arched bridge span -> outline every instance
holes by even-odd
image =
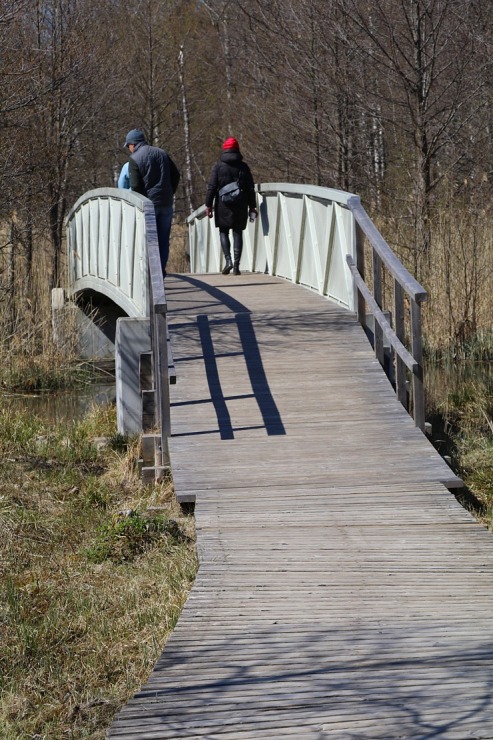
[[[104,296],[112,302],[114,317],[118,317],[118,309],[126,314],[127,318],[119,317],[116,322],[115,341],[116,392],[119,431],[123,433],[151,432],[144,442],[145,456],[144,476],[159,478],[167,459],[167,439],[170,433],[169,381],[174,377],[168,354],[168,340],[166,320],[166,300],[159,254],[154,208],[152,202],[144,197],[129,191],[111,188],[91,191],[80,198],[69,213],[67,220],[67,240],[69,281],[68,292],[72,298],[93,294]]]
[[[148,218],[153,216],[152,206],[146,198],[133,192],[114,188],[102,188],[85,193],[76,203],[69,213],[67,221],[67,240],[69,275],[69,290],[72,298],[87,292],[94,292],[105,296],[122,309],[128,317],[145,317],[149,315],[149,296],[146,245],[146,208]]]

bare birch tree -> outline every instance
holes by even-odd
[[[414,249],[426,255],[430,248],[430,217],[433,192],[446,173],[457,166],[464,154],[460,154],[455,160],[448,157],[453,143],[470,124],[478,105],[482,83],[471,74],[475,63],[471,38],[464,21],[471,8],[471,1],[447,0],[375,0],[367,4],[354,0],[341,0],[342,11],[351,19],[354,29],[352,37],[361,57],[377,70],[379,85],[365,94],[378,102],[388,129],[387,142],[392,143],[394,166],[411,177],[408,192],[414,226]]]

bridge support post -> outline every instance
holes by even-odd
[[[161,446],[161,436],[157,434],[142,434],[142,481],[146,484],[161,483],[164,479],[167,471],[169,471],[169,459],[163,460],[163,452]]]
[[[148,318],[120,318],[117,322],[115,344],[115,361],[117,420],[118,433],[133,435],[142,433],[142,396],[140,380],[140,359],[142,354],[149,353],[151,349],[150,330],[150,322]]]
[[[63,312],[65,305],[65,292],[63,288],[54,288],[51,292],[52,324],[53,340],[56,346],[60,346],[64,343],[63,328]]]
[[[142,480],[146,483],[160,482],[169,468],[169,459],[167,447],[167,436],[169,436],[169,413],[160,408],[160,403],[169,406],[169,378],[166,348],[166,332],[159,332],[164,338],[164,348],[160,348],[159,372],[163,372],[164,378],[162,385],[167,398],[161,399],[156,387],[156,368],[151,371],[150,355],[151,349],[151,327],[149,318],[124,318],[117,321],[115,348],[117,423],[119,433],[131,435],[142,434]],[[164,420],[164,435],[157,433],[161,425],[160,418]]]

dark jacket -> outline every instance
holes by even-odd
[[[179,182],[180,174],[174,163],[165,150],[151,146],[146,143],[140,143],[135,148],[129,159],[129,174],[130,186],[132,190],[149,198],[155,205],[168,207],[173,205],[173,197]]]
[[[205,206],[214,208],[215,224],[220,230],[225,231],[230,229],[239,230],[245,230],[247,223],[249,209],[256,209],[256,202],[253,177],[249,168],[239,151],[234,150],[223,152],[213,167],[207,189]],[[217,192],[224,186],[239,179],[242,192],[242,196],[238,204],[231,206],[222,203]]]

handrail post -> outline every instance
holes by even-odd
[[[360,225],[356,221],[356,264],[358,271],[364,281],[365,275],[365,262],[364,245],[365,235],[363,230]],[[362,327],[365,323],[366,306],[364,298],[361,291],[357,290],[357,310],[358,320]]]
[[[274,243],[272,247],[272,257],[271,274],[274,275],[276,274],[277,264],[277,259],[279,244],[279,236],[281,224],[281,203],[280,194],[277,195],[278,204],[275,227],[274,236]]]
[[[171,434],[170,401],[168,370],[167,331],[166,310],[155,312],[153,317],[154,329],[153,355],[155,374],[155,386],[157,394],[157,414],[161,439],[162,460],[160,464],[165,464],[169,463],[168,445],[167,441]]]
[[[425,408],[423,378],[423,361],[422,340],[421,307],[419,303],[412,298],[410,299],[411,313],[411,339],[412,353],[418,367],[413,374],[413,404],[415,425],[418,426],[424,433],[425,427]]]
[[[373,273],[373,296],[379,308],[382,309],[383,290],[382,279],[383,281],[382,268],[382,261],[381,259],[374,249],[372,251]],[[381,366],[384,367],[384,351],[383,332],[377,321],[374,321],[374,352]]]
[[[394,277],[394,321],[396,334],[400,341],[405,345],[405,325],[404,302],[404,292],[402,287],[398,280]],[[406,366],[397,352],[395,356],[396,364],[396,393],[398,399],[404,407],[408,410],[406,383]]]
[[[257,262],[258,243],[259,235],[259,223],[261,219],[261,209],[260,198],[257,192],[256,194],[256,204],[258,216],[255,221],[253,230],[254,234],[253,237],[252,260],[252,270],[255,271]]]

